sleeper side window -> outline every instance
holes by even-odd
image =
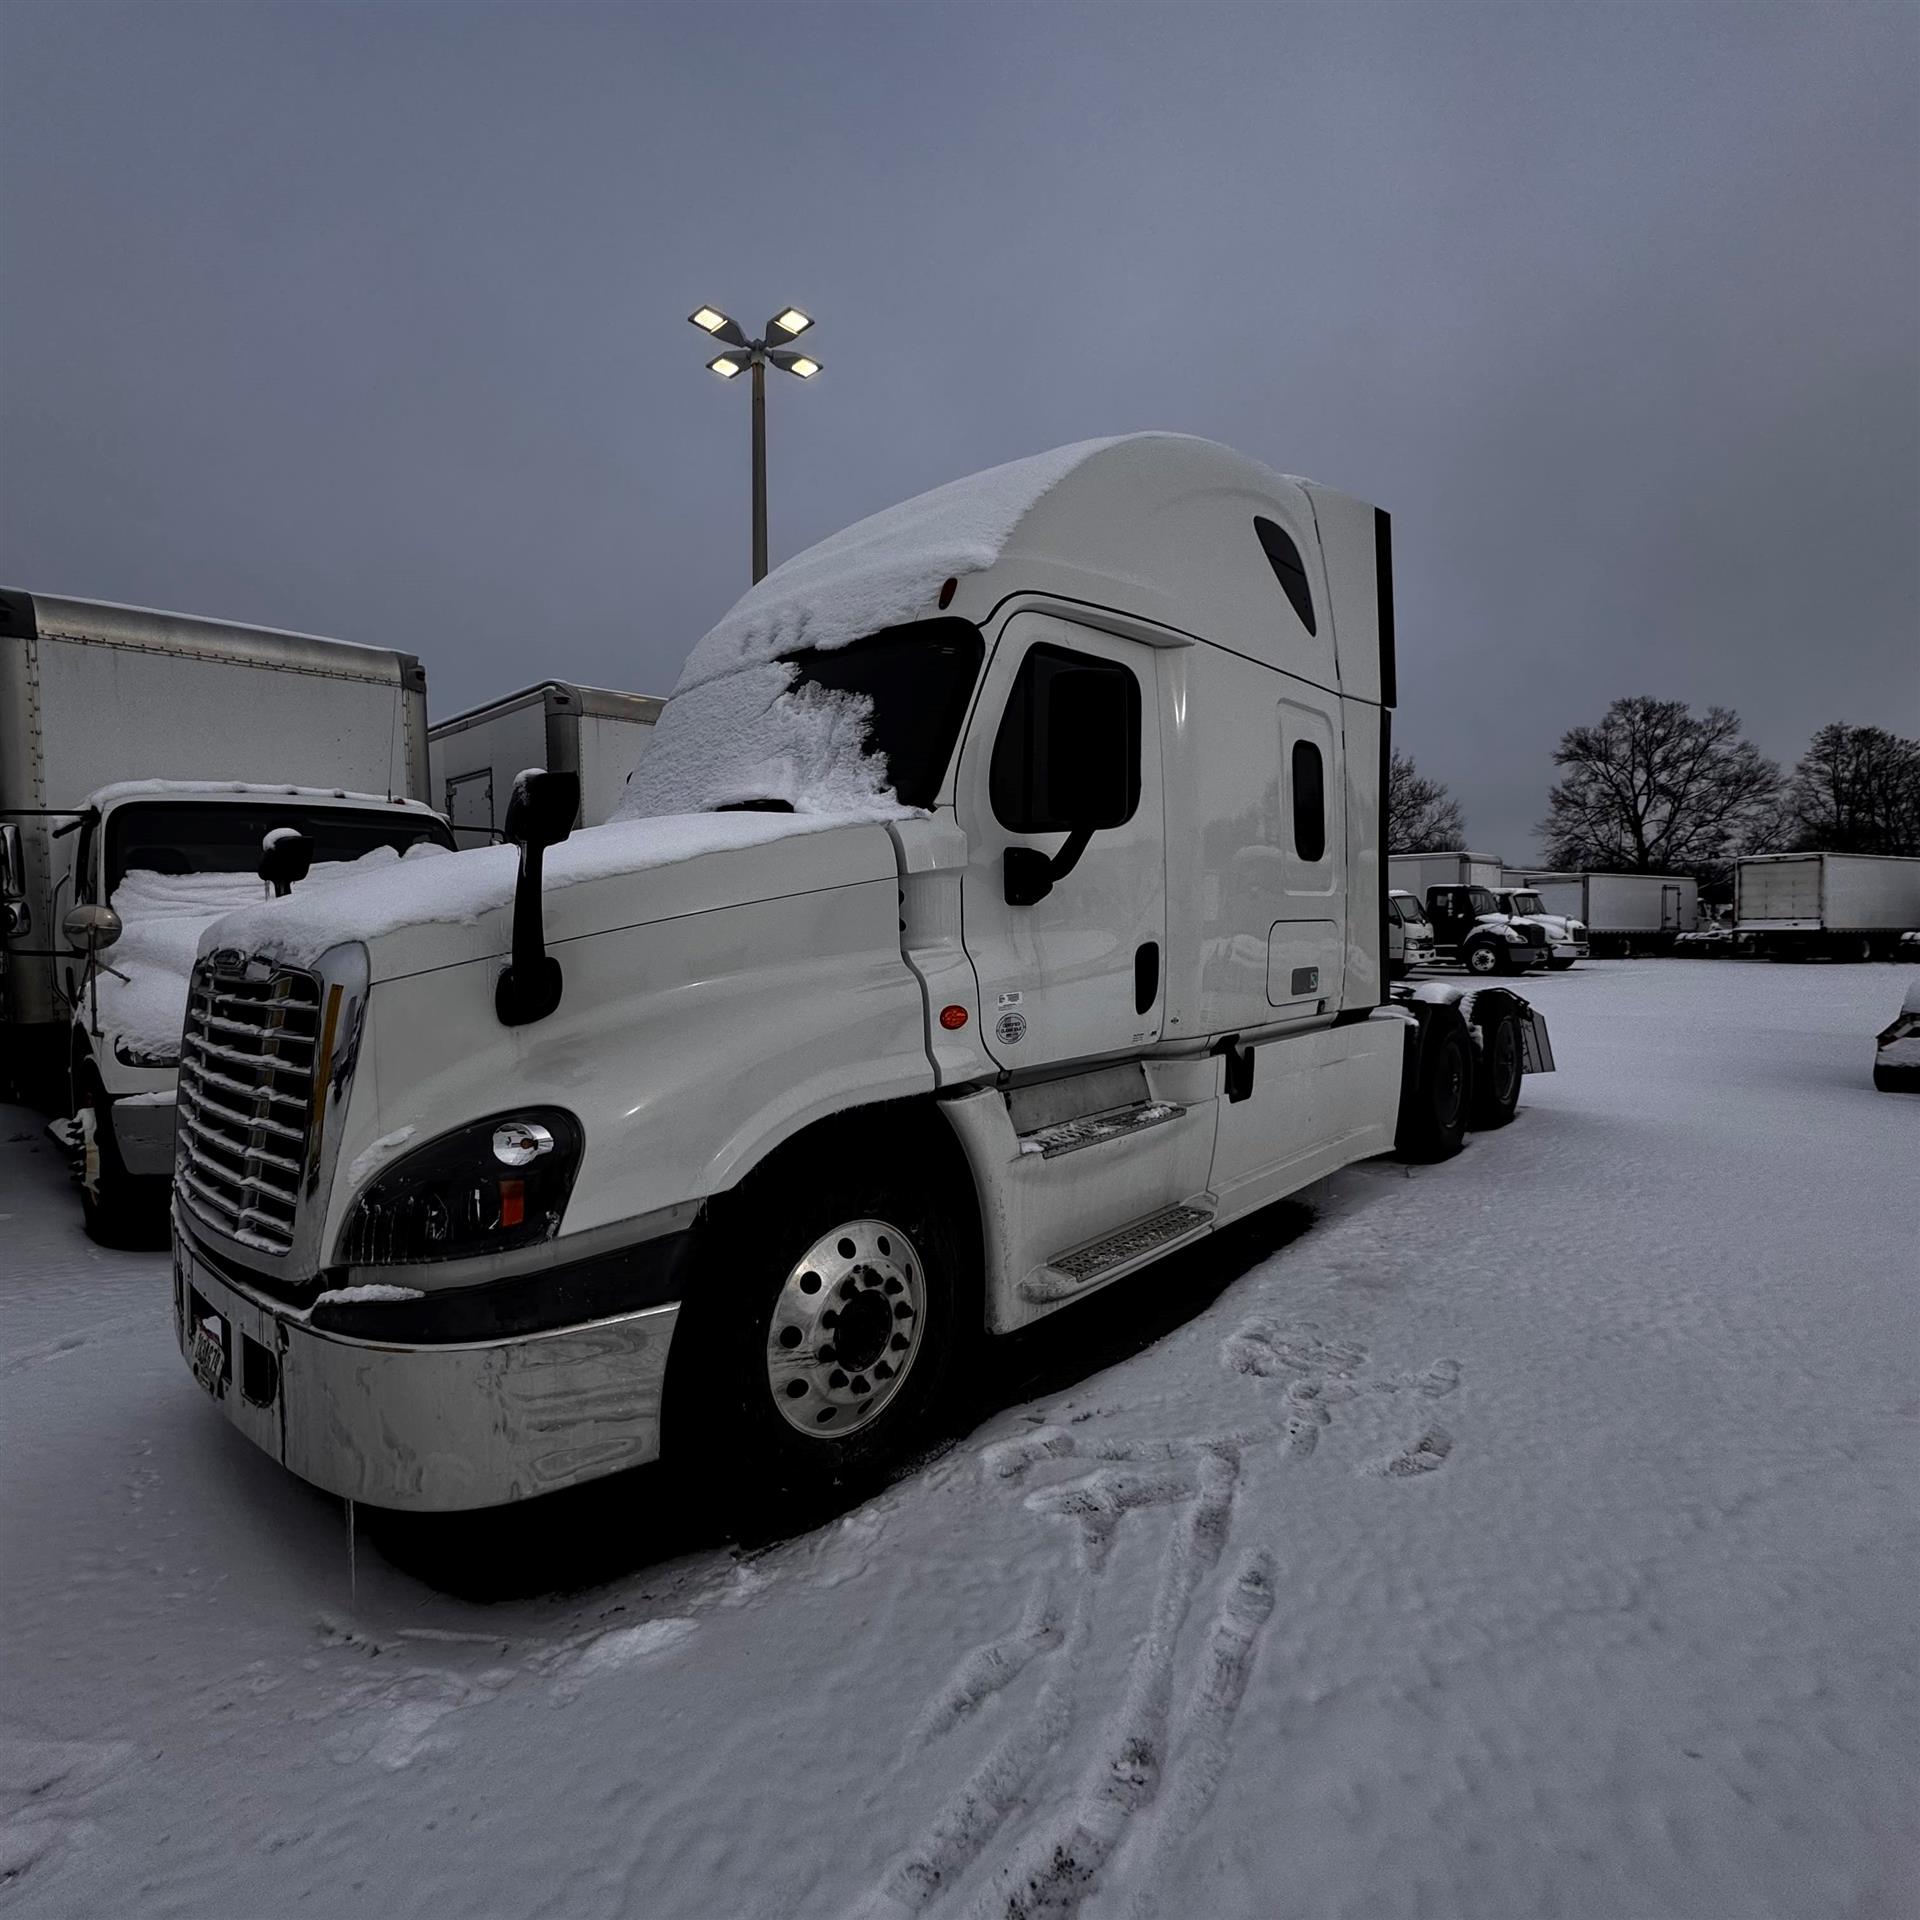
[[[1294,840],[1297,854],[1302,861],[1317,862],[1324,857],[1326,849],[1326,817],[1324,763],[1318,744],[1305,740],[1297,740],[1291,750],[1291,777]]]
[[[1318,633],[1307,574],[1297,544],[1275,521],[1256,515],[1254,527],[1278,581],[1300,621],[1310,635]]]
[[[1123,824],[1137,809],[1141,787],[1142,704],[1139,682],[1127,666],[1047,643],[1030,648],[1010,689],[993,748],[989,772],[989,791],[994,814],[1002,826],[1015,833],[1043,833],[1069,830],[1070,821],[1050,816],[1044,800],[1052,788],[1048,763],[1051,689],[1063,674],[1096,673],[1113,676],[1119,690],[1128,777],[1124,812],[1113,824]]]

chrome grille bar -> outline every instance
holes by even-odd
[[[301,1182],[307,1167],[320,1018],[320,982],[312,973],[254,962],[240,972],[227,956],[212,956],[197,965],[190,986],[179,1077],[176,1179],[189,1209],[232,1238],[263,1251],[285,1253],[292,1245]],[[228,959],[226,971],[214,971],[218,958]]]

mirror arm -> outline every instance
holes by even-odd
[[[1057,853],[1050,856],[1038,849],[1011,845],[1004,851],[1003,890],[1005,901],[1011,905],[1033,905],[1047,897],[1056,882],[1070,874],[1084,854],[1095,830],[1090,824],[1073,828]]]
[[[544,845],[535,839],[521,844],[518,877],[513,904],[510,965],[498,976],[496,987],[496,1015],[503,1025],[516,1026],[536,1023],[555,1011],[563,993],[561,964],[545,951],[542,906]]]

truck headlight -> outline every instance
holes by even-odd
[[[552,1238],[558,1231],[582,1153],[583,1135],[578,1122],[562,1109],[538,1107],[498,1114],[468,1125],[404,1156],[374,1178],[354,1202],[342,1231],[338,1260],[353,1267],[451,1259],[512,1249]]]

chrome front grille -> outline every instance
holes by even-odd
[[[291,1249],[316,1106],[316,1060],[321,1047],[321,984],[316,975],[222,953],[199,962],[191,979],[179,1074],[175,1181],[191,1211],[241,1244],[280,1255]]]

